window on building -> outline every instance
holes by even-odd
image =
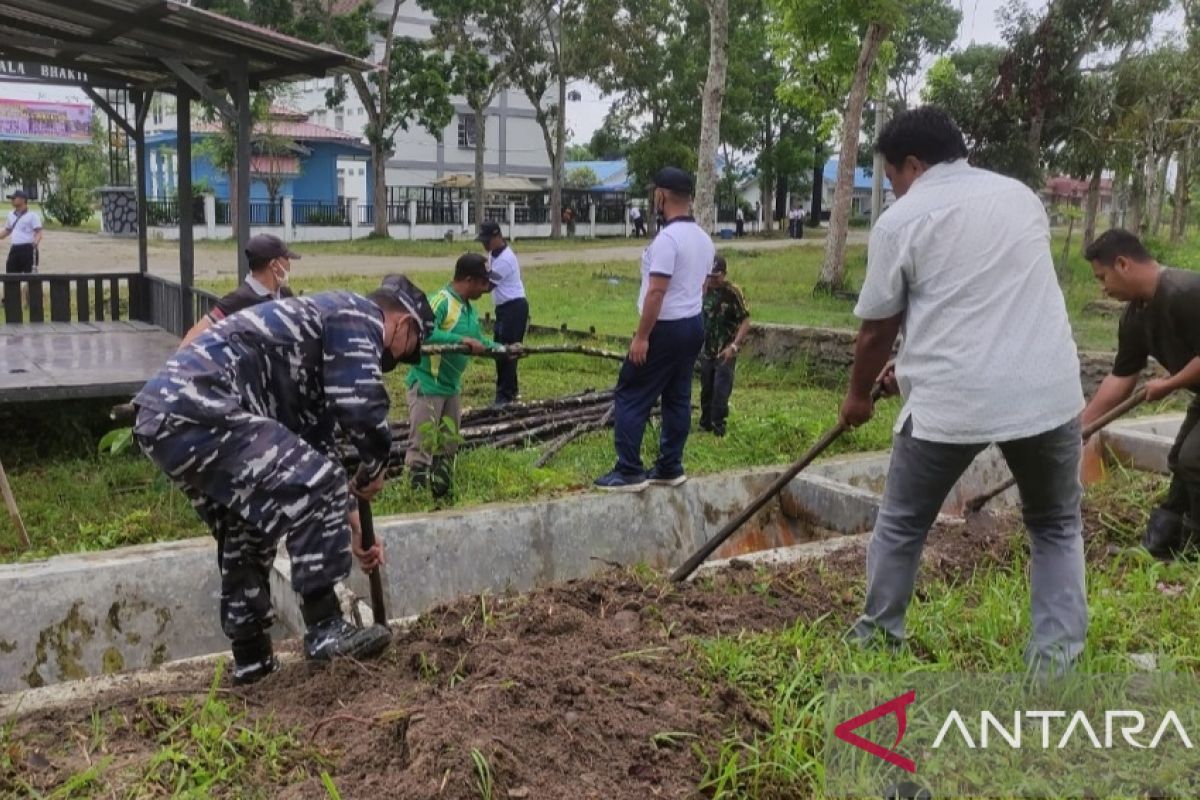
[[[335,118],[335,126],[336,130],[340,131],[344,130],[345,124],[345,120],[343,114],[337,114]]]
[[[476,146],[476,130],[475,132],[476,119],[474,114],[460,114],[458,121],[458,147],[461,149],[474,149]]]

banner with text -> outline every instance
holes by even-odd
[[[1200,797],[1200,684],[1193,675],[1141,672],[1124,675],[1073,674],[1046,682],[1019,675],[932,673],[840,676],[829,684],[826,707],[825,792],[828,797]]]
[[[0,140],[86,145],[91,143],[92,108],[88,105],[81,105],[10,99],[0,99]]]

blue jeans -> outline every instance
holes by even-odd
[[[658,465],[661,474],[674,475],[683,471],[682,456],[690,429],[692,380],[695,363],[703,343],[703,319],[698,315],[687,319],[658,322],[651,331],[646,362],[639,367],[626,360],[621,368],[614,398],[614,435],[617,460],[615,469],[623,475],[640,476],[645,471],[640,452],[644,431],[654,405],[661,397],[662,419]]]
[[[1030,576],[1033,632],[1025,654],[1029,666],[1044,670],[1065,667],[1083,651],[1088,622],[1081,512],[1082,489],[1078,475],[1081,447],[1080,421],[1074,420],[1055,429],[1026,439],[998,443],[1020,491],[1024,521],[1031,538]],[[880,630],[895,641],[905,637],[904,617],[913,592],[919,563],[927,534],[950,490],[985,444],[941,444],[912,437],[910,419],[894,440],[884,494],[867,555],[867,594],[865,610],[852,631],[854,638],[867,640]]]

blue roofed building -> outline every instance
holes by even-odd
[[[871,170],[856,166],[854,173],[854,189],[852,198],[852,216],[870,216],[873,179]],[[823,171],[822,203],[824,211],[828,212],[832,209],[837,178],[839,159],[835,157],[826,162]],[[884,199],[885,207],[895,200],[890,184],[885,175],[883,185],[885,194]]]
[[[308,122],[303,113],[273,108],[268,119],[255,124],[252,139],[250,199],[257,201],[290,197],[294,200],[325,204],[336,204],[344,193],[344,179],[339,174],[339,161],[359,160],[366,174],[370,175],[369,148],[352,134]],[[176,194],[178,140],[175,130],[165,130],[146,136],[146,170],[149,197],[170,198]],[[202,143],[220,134],[220,126],[213,123],[195,125],[193,132],[192,175],[196,184],[207,187],[219,200],[229,200],[229,175],[213,164]],[[369,198],[358,198],[359,203],[369,202]]]

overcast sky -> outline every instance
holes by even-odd
[[[1006,5],[1006,0],[950,0],[960,9],[962,20],[954,49],[964,48],[973,43],[1001,43],[1001,37],[996,20],[997,11]],[[568,127],[574,133],[573,142],[587,143],[595,129],[601,124],[610,104],[610,99],[602,99],[597,88],[581,81],[572,87],[582,93],[582,100],[568,104]],[[1162,16],[1155,24],[1156,38],[1167,35],[1181,27],[1181,19],[1177,13]],[[1048,0],[1027,0],[1028,4],[1035,9],[1045,8]]]

